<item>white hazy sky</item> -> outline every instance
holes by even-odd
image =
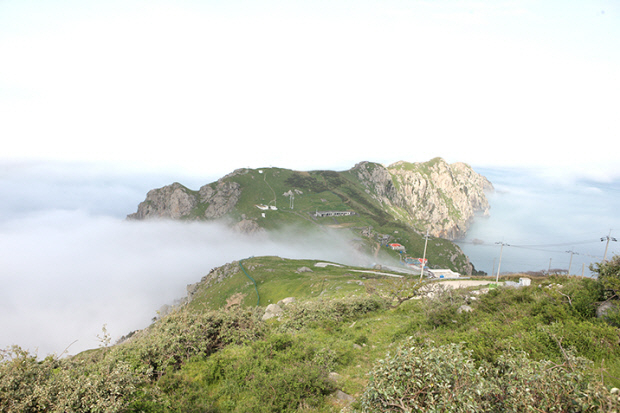
[[[389,163],[399,160],[424,161],[436,156],[481,166],[551,166],[578,171],[586,170],[619,175],[614,166],[620,129],[620,3],[615,0],[559,1],[512,0],[480,1],[302,1],[0,0],[0,160],[118,161],[140,168],[183,170],[217,176],[240,167],[280,166],[296,169],[347,169],[363,159]]]

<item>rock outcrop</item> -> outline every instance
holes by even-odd
[[[493,191],[493,186],[486,178],[478,174],[469,166],[463,163],[448,164],[440,157],[429,162],[419,163],[398,162],[387,167],[375,163],[363,162],[357,165],[352,169],[371,196],[381,203],[385,209],[398,219],[403,220],[412,226],[420,228],[428,228],[432,236],[450,239],[456,239],[464,236],[472,220],[476,214],[488,215],[490,208],[485,192]]]
[[[150,190],[147,194],[146,200],[139,204],[138,212],[128,215],[128,219],[147,219],[160,218],[179,219],[190,213],[190,212],[197,204],[196,196],[189,189],[182,185],[176,182],[172,184],[158,189]]]
[[[232,210],[238,202],[241,191],[241,187],[237,182],[220,180],[214,183],[205,185],[197,191],[193,191],[178,183],[174,183],[167,186],[149,191],[145,200],[139,204],[137,212],[129,215],[127,219],[151,219],[156,218],[179,219],[191,219],[195,220],[206,219],[216,219],[222,217]],[[200,204],[201,208],[197,208]]]

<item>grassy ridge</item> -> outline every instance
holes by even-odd
[[[349,412],[393,411],[381,404],[393,399],[392,382],[384,382],[382,377],[398,378],[409,364],[424,358],[429,362],[417,369],[436,376],[436,385],[461,386],[463,398],[451,398],[452,390],[425,393],[425,389],[416,390],[428,407],[435,403],[450,403],[439,411],[471,411],[475,403],[477,411],[521,411],[528,406],[538,406],[544,411],[610,411],[618,405],[607,388],[620,385],[619,329],[595,317],[595,304],[604,294],[598,281],[579,277],[548,277],[533,279],[532,286],[520,288],[497,288],[481,294],[473,292],[481,287],[457,290],[437,288],[434,295],[404,302],[396,308],[387,297],[402,280],[376,273],[363,273],[361,268],[345,266],[316,267],[314,260],[290,260],[277,257],[255,257],[243,260],[244,267],[257,282],[262,304],[258,308],[252,284],[235,262],[214,271],[204,278],[190,301],[125,342],[60,360],[51,356],[41,361],[15,349],[0,353],[0,411],[237,412],[337,412],[346,407]],[[292,295],[297,301],[286,305],[282,317],[261,321],[264,307]],[[461,372],[463,382],[453,383],[454,374],[442,374],[443,358]],[[334,397],[339,390],[355,398],[351,403]],[[516,397],[504,398],[508,388]],[[472,311],[459,311],[467,303]]]

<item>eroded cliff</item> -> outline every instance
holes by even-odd
[[[352,170],[367,189],[367,193],[382,204],[385,209],[396,218],[418,229],[428,229],[431,235],[449,239],[456,239],[464,236],[472,220],[476,214],[488,215],[490,207],[485,193],[494,190],[490,181],[476,172],[468,165],[464,163],[449,164],[439,157],[424,163],[410,163],[401,161],[386,167],[377,163],[364,162],[357,164]]]

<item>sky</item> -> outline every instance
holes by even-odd
[[[360,259],[351,251],[335,248],[326,241],[296,239],[283,245],[266,239],[259,243],[215,225],[125,222],[149,190],[177,181],[195,189],[239,168],[275,166],[299,170],[346,170],[363,160],[390,164],[398,161],[423,162],[440,155],[449,162],[466,162],[494,182],[490,217],[476,220],[461,246],[479,269],[492,273],[499,263],[499,241],[508,244],[502,251],[502,271],[568,268],[569,249],[575,251],[572,273],[603,257],[603,235],[620,236],[620,170],[616,161],[620,131],[620,4],[616,1],[396,1],[280,1],[0,0],[0,332],[0,348],[16,343],[40,354],[59,353],[73,342],[70,353],[97,346],[103,323],[115,338],[148,324],[160,306],[184,295],[186,284],[194,283],[216,266],[251,255],[314,256],[349,262]],[[610,242],[609,254],[618,253],[618,242]]]
[[[620,4],[615,1],[399,1],[183,1],[1,0],[0,5],[0,133],[4,138],[2,160],[115,161],[139,168],[221,174],[241,166],[259,167],[275,165],[296,169],[347,168],[363,159],[384,162],[428,160],[436,156],[477,165],[516,166],[550,166],[594,174],[617,175],[612,147],[618,138],[620,101]]]

